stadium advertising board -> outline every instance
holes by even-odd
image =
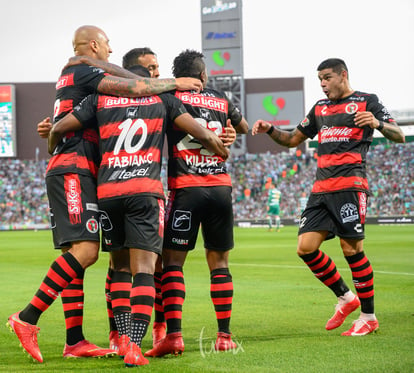
[[[15,112],[15,89],[14,85],[0,85],[0,157],[16,157],[16,135]]]
[[[303,78],[271,78],[267,79],[245,79],[246,101],[246,116],[249,123],[253,123],[260,118],[284,129],[293,129],[304,119],[304,83]]]
[[[202,49],[205,56],[205,60],[208,74],[212,77],[217,76],[224,76],[243,75],[242,54],[242,40],[241,1],[229,1],[201,0],[201,7],[202,33]]]
[[[241,59],[239,58],[240,50],[239,48],[229,48],[227,49],[207,50],[203,52],[205,56],[205,60],[207,68],[208,74],[210,77],[221,76],[226,76],[241,75],[242,68],[241,65]]]

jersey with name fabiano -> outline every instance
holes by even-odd
[[[227,172],[225,161],[219,156],[207,150],[195,139],[190,135],[173,126],[172,128],[167,130],[168,146],[169,151],[168,170],[168,189],[174,189],[201,186],[231,186],[231,180],[230,176]],[[242,119],[242,115],[232,102],[229,100],[225,94],[212,89],[205,88],[201,93],[185,92],[176,91],[175,95],[184,105],[187,110],[200,125],[214,132],[218,135],[222,134],[228,118],[232,121],[233,126],[237,126]]]
[[[73,110],[73,115],[87,128],[98,126],[101,154],[102,158],[98,174],[98,185],[97,189],[98,199],[113,199],[145,194],[165,198],[163,187],[160,177],[163,145],[167,126],[171,126],[175,118],[186,112],[182,103],[171,94],[134,98],[122,98],[95,94],[88,97],[78,106]]]
[[[99,164],[99,157],[98,136],[95,129],[87,129],[68,133],[57,146],[49,162],[46,175],[56,175],[68,173],[73,173],[96,177]],[[69,113],[87,96],[97,91],[97,87],[106,74],[102,69],[82,64],[69,67],[63,71],[56,85],[56,96],[53,121],[55,123]]]
[[[334,102],[327,99],[320,100],[316,103],[302,122],[297,127],[300,131],[310,138],[318,135],[318,155],[316,179],[311,193],[325,193],[349,190],[370,192],[366,174],[366,155],[373,138],[373,129],[368,126],[358,127],[354,124],[355,113],[359,111],[369,111],[380,121],[391,123],[395,123],[389,112],[378,99],[377,95],[355,91],[350,96]]]

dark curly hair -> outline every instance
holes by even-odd
[[[173,63],[172,73],[175,78],[186,77],[200,78],[200,74],[205,71],[205,67],[204,56],[201,52],[196,51],[187,49],[179,54],[174,60]]]

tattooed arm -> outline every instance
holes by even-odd
[[[129,79],[113,76],[105,76],[98,85],[98,92],[110,95],[129,97],[138,97],[158,94],[175,89],[185,91],[194,90],[199,92],[202,88],[202,84],[199,79],[189,78],[172,78],[168,79],[142,78],[136,77],[133,79]]]
[[[405,136],[401,129],[397,124],[380,121],[369,111],[365,111],[363,112],[356,112],[354,121],[356,125],[360,127],[368,126],[374,129],[378,129],[383,135],[383,136],[392,141],[398,143],[405,143]]]
[[[65,67],[83,63],[100,68],[110,74],[102,80],[98,87],[98,92],[111,95],[129,97],[134,97],[147,96],[161,93],[176,89],[181,91],[194,90],[198,92],[202,90],[202,84],[200,80],[192,78],[160,79],[143,78],[136,75],[121,67],[111,63],[99,60],[86,56],[76,56],[70,58],[68,63]]]
[[[125,69],[117,65],[104,61],[100,60],[87,56],[75,56],[70,58],[68,62],[63,69],[64,70],[68,67],[81,64],[85,64],[96,67],[100,68],[111,75],[126,78],[132,78],[132,79],[136,78],[136,75]]]
[[[288,147],[297,147],[301,143],[305,141],[308,137],[296,128],[292,131],[281,130],[270,123],[263,120],[259,120],[254,123],[252,130],[252,135],[255,135],[259,133],[267,133],[272,139],[274,141],[281,145]]]

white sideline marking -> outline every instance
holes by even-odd
[[[233,263],[229,263],[229,266],[240,266],[257,267],[278,268],[283,268],[300,269],[307,268],[305,265],[301,266],[288,265],[266,264],[257,264]],[[375,270],[374,268],[374,274],[397,275],[414,276],[414,273],[400,272],[394,272]],[[343,271],[350,268],[338,268],[338,270]]]

